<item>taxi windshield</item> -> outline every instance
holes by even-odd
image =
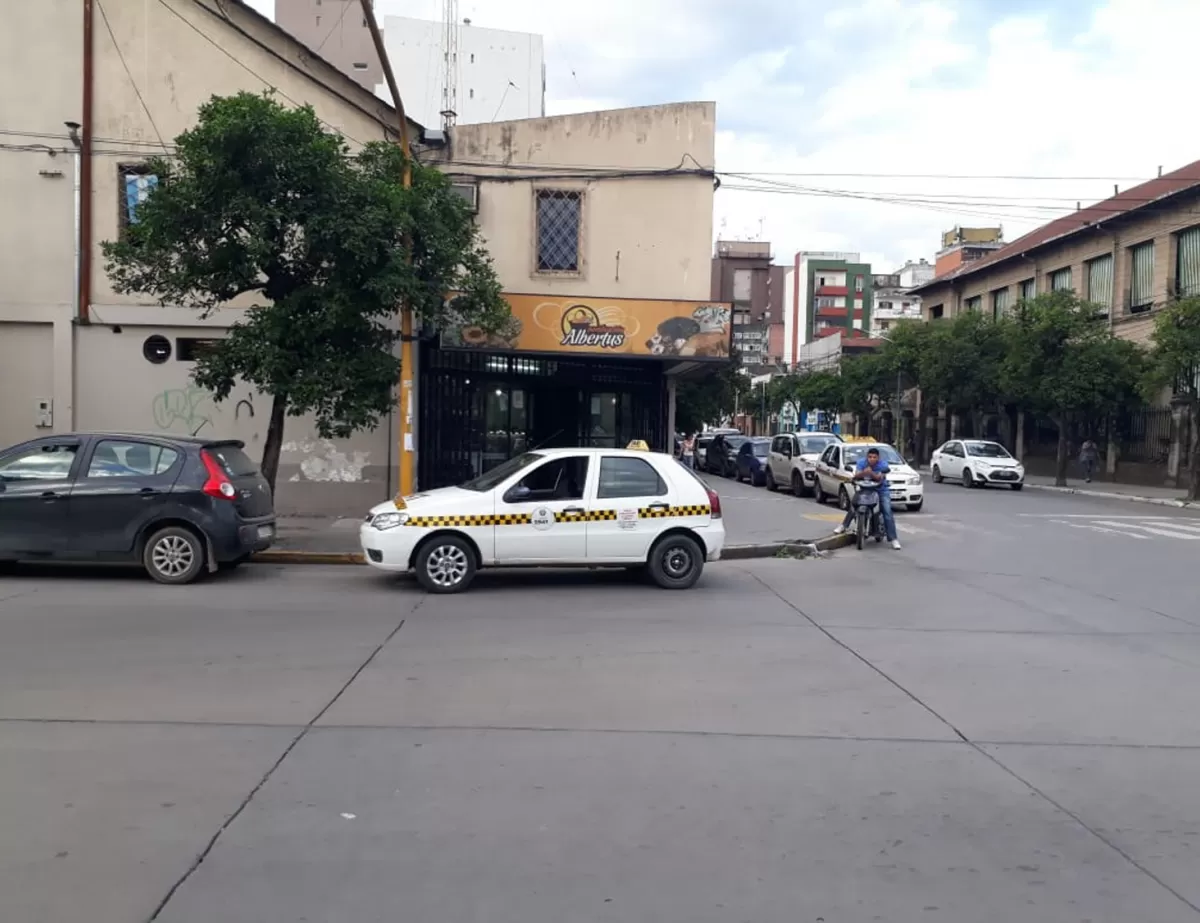
[[[869,450],[874,449],[878,451],[882,459],[890,465],[902,465],[906,462],[891,446],[871,444],[861,445],[849,445],[844,450],[845,464],[857,463],[859,459],[865,456]]]
[[[530,452],[517,456],[506,461],[477,477],[461,484],[461,488],[478,492],[483,492],[493,489],[513,475],[544,457],[539,454]]]

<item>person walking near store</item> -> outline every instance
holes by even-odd
[[[694,434],[688,434],[683,441],[681,447],[681,458],[684,465],[690,469],[694,470],[695,466],[695,439]]]
[[[1085,482],[1089,483],[1092,481],[1093,471],[1097,468],[1099,460],[1099,455],[1098,448],[1095,442],[1089,437],[1083,443],[1080,450],[1079,461],[1085,475]]]

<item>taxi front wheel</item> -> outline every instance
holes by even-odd
[[[472,581],[477,570],[474,551],[468,542],[456,536],[446,535],[437,537],[423,545],[417,555],[415,563],[416,577],[421,586],[430,593],[447,594],[460,592],[466,589]]]
[[[682,534],[673,534],[660,539],[652,548],[647,562],[650,575],[658,586],[665,589],[688,589],[698,581],[704,566],[704,554],[698,542],[692,537]]]

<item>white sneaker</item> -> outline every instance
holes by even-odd
[[[846,531],[846,527],[843,525],[838,525],[833,531],[833,535],[838,535],[842,534]]]
[[[902,546],[898,539],[892,541],[891,545],[894,550],[901,550]]]

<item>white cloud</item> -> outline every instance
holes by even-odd
[[[727,176],[718,195],[714,226],[730,236],[760,234],[785,258],[797,249],[858,249],[882,271],[936,250],[941,231],[958,224],[1002,224],[1009,240],[1068,209],[1112,194],[1113,180],[1085,177],[1149,177],[1200,158],[1200,131],[1188,106],[1200,5],[1194,0],[1059,0],[1054,4],[1015,3],[964,4],[957,0],[866,0],[843,4],[657,0],[619,0],[587,5],[541,0],[462,0],[459,13],[479,25],[544,34],[550,114],[708,97],[718,102],[718,170],[776,174],[774,183],[846,191],[856,196],[910,197],[922,206],[883,203],[866,198],[799,195],[797,188],[767,194],[731,189],[745,182]],[[380,15],[441,16],[440,0],[376,0]],[[943,174],[1069,177],[1056,181],[954,180]],[[787,176],[819,174],[887,174],[892,176]],[[894,174],[942,174],[931,178],[900,178]]]

